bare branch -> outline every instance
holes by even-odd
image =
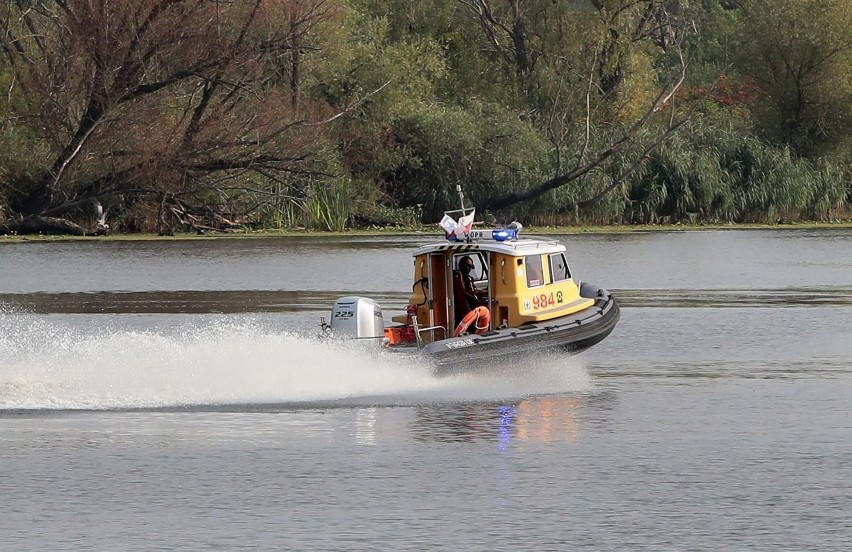
[[[484,207],[490,209],[499,210],[520,202],[536,198],[548,192],[584,176],[618,152],[626,145],[632,141],[658,111],[671,100],[686,78],[686,72],[688,64],[680,54],[681,67],[678,77],[666,87],[661,88],[656,97],[641,117],[624,133],[608,147],[597,154],[592,161],[577,166],[569,172],[557,176],[541,184],[523,192],[514,192],[488,201]],[[684,123],[679,123],[671,132],[680,127]],[[671,134],[667,129],[666,133]]]

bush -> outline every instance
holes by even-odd
[[[467,206],[481,204],[488,198],[522,188],[543,178],[550,149],[546,141],[528,124],[510,111],[489,105],[476,105],[468,108],[439,106],[422,108],[396,121],[393,130],[393,138],[397,152],[401,154],[398,163],[384,172],[380,177],[381,186],[389,196],[397,199],[402,207],[422,205],[424,221],[431,222],[439,219],[444,210],[458,209],[459,203],[455,185],[462,185],[467,197]]]

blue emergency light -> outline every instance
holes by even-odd
[[[509,229],[500,229],[498,230],[492,230],[492,239],[502,242],[503,241],[512,240],[517,238],[517,231]]]

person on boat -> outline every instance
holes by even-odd
[[[455,309],[455,317],[456,321],[460,321],[471,311],[480,306],[487,306],[487,290],[478,290],[471,275],[471,273],[475,267],[474,262],[470,256],[463,256],[459,261],[457,270],[453,272],[454,299]]]

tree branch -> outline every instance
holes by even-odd
[[[667,87],[662,88],[645,113],[617,140],[611,143],[609,147],[598,153],[592,161],[582,165],[578,165],[572,170],[567,173],[557,176],[541,184],[523,192],[515,192],[487,201],[483,207],[488,209],[499,210],[520,202],[536,198],[550,191],[582,177],[618,152],[635,138],[639,132],[664,105],[671,100],[686,78],[686,71],[688,64],[680,54],[681,70],[678,78]],[[676,128],[681,127],[680,123]]]

